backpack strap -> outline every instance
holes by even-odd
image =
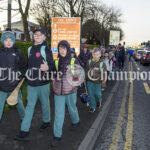
[[[71,61],[71,71],[74,76],[75,71],[74,66],[75,62],[75,58],[72,58]],[[56,71],[58,71],[59,59],[59,58],[55,60],[55,63]]]
[[[41,50],[40,51],[43,58],[46,64],[48,65],[46,57],[46,51],[45,53],[46,46],[41,46]]]
[[[75,58],[72,58],[71,61],[71,71],[74,76],[75,70],[74,66],[75,62]]]
[[[31,45],[28,49],[28,58],[29,58],[32,47]],[[28,69],[25,74],[26,78],[28,74]]]
[[[28,49],[28,59],[30,54],[32,47],[31,45]]]
[[[91,58],[89,61],[89,67],[91,63]]]
[[[99,65],[100,71],[102,71],[103,63],[104,62],[100,62],[100,67]]]
[[[101,72],[103,66],[103,62],[100,62],[100,65],[99,68]],[[91,58],[89,61],[89,66],[91,63]]]
[[[55,65],[57,73],[58,71],[59,58],[55,60]]]

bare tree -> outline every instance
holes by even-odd
[[[51,18],[54,17],[81,17],[82,27],[82,35],[88,37],[88,41],[91,43],[94,41],[99,44],[108,44],[109,34],[109,30],[112,29],[117,29],[123,31],[119,27],[119,26],[122,21],[121,19],[122,15],[121,10],[113,7],[109,7],[104,3],[100,0],[95,1],[96,3],[95,2],[94,4],[94,0],[39,0],[38,3],[34,4],[31,9],[31,14],[33,14],[38,23],[46,29],[47,33],[47,34],[51,34],[50,27],[51,29]]]
[[[51,18],[54,17],[81,17],[81,22],[85,21],[88,18],[92,17],[94,11],[94,7],[95,7],[91,1],[83,0],[39,0],[38,2],[32,5],[30,11],[31,9],[31,15],[33,15],[35,19],[39,24],[40,26],[44,27],[47,33],[48,40],[49,39],[51,39]]]
[[[39,25],[45,29],[47,34],[47,40],[50,40],[51,38],[51,18],[55,16],[60,16],[60,14],[55,11],[54,6],[57,4],[52,0],[39,0],[38,3],[32,5],[30,10],[30,14],[34,16],[35,20],[37,21]]]
[[[61,11],[61,10],[63,11],[63,15],[65,16],[72,17],[81,17],[81,22],[83,22],[85,18],[92,16],[93,11],[95,6],[92,1],[93,0],[89,1],[91,0],[58,0],[57,4],[58,8],[57,11]]]
[[[36,6],[31,8],[35,9],[34,10],[34,11],[41,8],[42,7],[43,7],[48,10],[52,10],[48,12],[52,13],[51,14],[51,17],[55,16],[66,17],[81,17],[81,21],[83,21],[83,19],[89,16],[92,16],[93,11],[94,7],[94,3],[93,5],[92,1],[88,0],[39,0],[39,2],[33,6]]]
[[[10,30],[11,28],[11,2],[13,1],[9,0],[8,1],[8,24],[7,26]]]
[[[122,39],[124,34],[123,33],[122,29],[120,27],[120,23],[122,23],[122,14],[120,9],[112,7],[108,7],[106,4],[101,1],[102,2],[98,4],[100,5],[95,5],[93,12],[93,16],[89,19],[85,21],[82,27],[82,36],[83,36],[87,38],[89,43],[91,43],[96,42],[97,44],[104,45],[108,45],[109,43],[109,36],[110,30],[117,30],[121,32],[121,34],[120,38]]]
[[[28,17],[29,11],[31,0],[27,0],[25,8],[25,10],[23,10],[23,5],[21,0],[17,0],[19,7],[19,11],[21,15],[24,27],[24,31],[26,39],[26,41],[31,41],[29,33],[28,23],[28,19],[27,21]]]
[[[94,12],[94,14],[93,19],[94,17],[96,21],[97,20],[100,24],[100,29],[99,31],[101,36],[100,40],[100,44],[101,43],[105,44],[108,43],[109,35],[109,31],[112,29],[116,30],[117,28],[120,32],[121,30],[121,39],[123,36],[123,32],[119,26],[120,26],[120,23],[122,23],[122,15],[121,10],[115,7],[110,7],[109,5],[109,8],[106,4],[101,2],[101,5],[97,6]]]

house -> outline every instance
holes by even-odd
[[[11,28],[14,33],[17,40],[22,41],[26,41],[24,32],[23,21],[16,21],[18,22],[14,22],[11,24]],[[28,26],[30,37],[32,40],[33,31],[40,26],[36,24],[29,21],[28,22]],[[3,25],[3,26],[4,31],[7,27],[7,25]]]
[[[24,41],[25,37],[24,32],[18,29],[12,28],[13,33],[14,32],[16,39],[17,40]]]

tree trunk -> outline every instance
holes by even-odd
[[[19,10],[21,14],[24,28],[24,32],[26,39],[26,41],[31,41],[29,33],[28,24],[27,18],[28,16],[30,4],[31,0],[28,0],[26,5],[25,12],[23,12],[22,3],[21,5],[21,0],[18,0],[19,8]]]
[[[28,25],[27,17],[25,16],[23,17],[22,18],[22,19],[24,27],[24,32],[26,39],[26,41],[31,41],[29,32]]]
[[[11,0],[8,0],[8,22],[7,29],[8,27],[11,31]]]

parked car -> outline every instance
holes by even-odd
[[[144,52],[141,57],[140,63],[144,66],[145,65],[149,65],[150,63],[150,51],[149,50],[145,52]]]
[[[135,56],[137,52],[139,49],[134,49],[133,57],[135,60]]]
[[[141,55],[145,52],[147,51],[144,50],[138,50],[135,54],[134,59],[136,60],[134,61],[139,61],[141,59]]]

